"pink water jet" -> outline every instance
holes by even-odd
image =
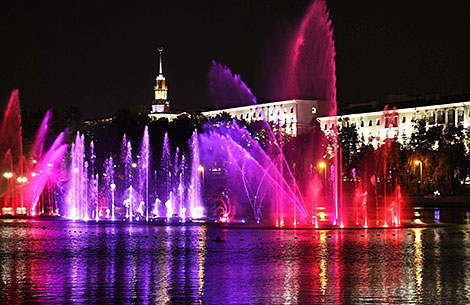
[[[57,205],[51,209],[38,208],[38,203],[47,184],[51,186],[57,183],[60,176],[60,169],[67,147],[64,143],[64,133],[60,134],[49,148],[45,149],[45,142],[48,131],[51,118],[51,111],[47,112],[38,130],[30,152],[25,155],[23,151],[23,144],[21,122],[21,114],[18,90],[13,90],[1,124],[0,137],[0,154],[2,162],[1,167],[3,178],[0,183],[1,187],[1,209],[0,213],[6,215],[35,215],[43,213],[53,214],[57,212]]]

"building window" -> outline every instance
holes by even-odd
[[[332,123],[331,126],[331,130],[335,129],[334,128],[334,123]]]
[[[455,124],[455,110],[449,110],[448,113],[448,124]]]
[[[372,120],[369,120],[369,127],[372,127]]]
[[[459,124],[461,122],[463,122],[464,118],[464,113],[463,111],[459,111],[458,114],[458,120]]]
[[[434,111],[431,116],[430,115],[428,123],[432,125],[435,124],[436,120],[436,115]]]
[[[393,119],[393,123],[392,121],[393,127],[398,127],[398,116],[395,115]]]
[[[380,124],[380,119],[377,119],[376,124],[378,127]]]
[[[294,111],[294,108],[292,106],[290,109],[290,110],[291,115]]]
[[[444,124],[445,122],[445,116],[443,111],[439,111],[437,117],[437,123],[440,124]]]
[[[402,123],[406,123],[406,116],[403,116],[402,121]]]
[[[326,124],[325,123],[324,130],[327,130],[328,129],[328,125]]]
[[[362,120],[361,123],[361,127],[364,127],[364,120]]]

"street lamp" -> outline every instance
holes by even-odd
[[[5,196],[5,200],[4,207],[6,210],[6,206],[8,203],[9,196],[11,199],[10,188],[10,180],[13,176],[13,173],[11,172],[5,172],[4,171],[3,176],[8,182],[7,183],[7,195]]]
[[[322,171],[323,169],[324,177],[325,182],[326,180],[326,174],[327,166],[325,162],[324,161],[320,161],[322,162],[319,162],[318,166],[319,166]]]
[[[115,218],[115,208],[114,197],[114,193],[116,188],[116,184],[112,183],[111,182],[110,186],[112,198],[112,205],[111,214],[112,214],[111,218],[114,222]]]
[[[21,189],[21,211],[23,211],[24,205],[24,192],[23,187],[24,189],[24,184],[28,181],[27,177],[21,176],[17,178],[17,182],[21,184],[22,184]]]
[[[327,166],[326,162],[322,161],[318,163],[318,165],[321,171],[323,171],[323,189],[326,195],[327,191]]]
[[[198,170],[201,174],[202,176],[202,184],[204,187],[204,172],[205,170],[203,166],[201,165],[199,165]]]
[[[28,179],[26,178],[28,177],[18,177],[17,180],[18,183],[26,183]]]
[[[419,184],[420,186],[420,190],[421,192],[421,187],[423,178],[423,174],[422,170],[423,166],[422,161],[418,160],[415,160],[414,163],[415,165],[419,165],[420,173],[420,180]]]

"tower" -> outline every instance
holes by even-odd
[[[169,112],[170,108],[170,102],[167,97],[168,89],[165,83],[165,78],[162,71],[162,57],[163,47],[158,47],[159,57],[159,73],[156,79],[156,84],[154,87],[155,98],[152,103],[151,113],[164,113]]]

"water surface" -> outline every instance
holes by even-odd
[[[465,304],[470,302],[470,227],[464,225],[444,227],[396,229],[314,230],[226,229],[216,226],[158,226],[139,224],[56,221],[4,220],[0,224],[0,303],[77,303],[122,304],[126,303],[243,304],[311,304],[319,303],[342,304],[410,304],[422,303]]]

